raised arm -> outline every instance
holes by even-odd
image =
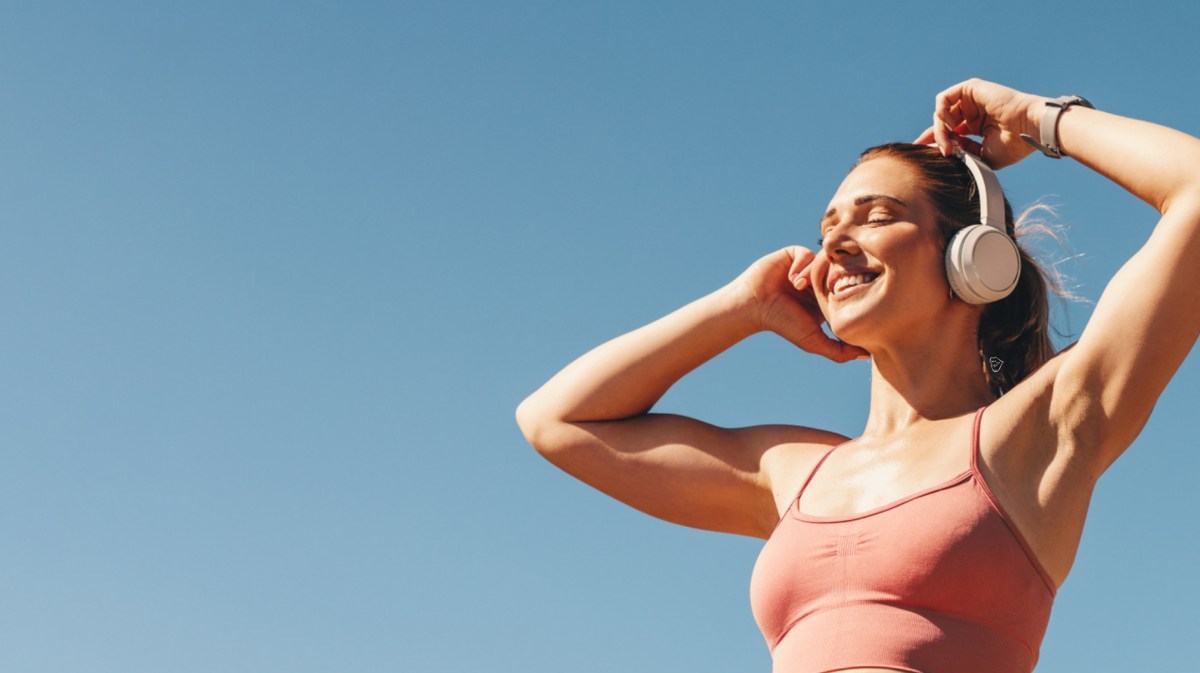
[[[1200,139],[1170,128],[1076,105],[1062,112],[1056,129],[1063,154],[1102,174],[1159,211],[1161,218],[1142,248],[1127,261],[1109,283],[1078,342],[1066,353],[1054,385],[1055,404],[1084,428],[1077,429],[1092,448],[1091,461],[1096,477],[1110,466],[1139,435],[1164,389],[1200,337],[1200,276],[1195,265],[1200,256]],[[1021,132],[1038,139],[1045,99],[979,80],[969,80],[939,94],[935,104],[934,127],[917,141],[934,139],[946,150],[951,143],[965,143],[960,134],[982,135],[982,155],[997,168],[1017,161],[1034,151],[1018,138]]]
[[[724,429],[683,416],[647,413],[672,385],[689,372],[751,334],[765,330],[777,332],[801,348],[843,363],[866,352],[828,338],[820,328],[822,318],[809,289],[803,284],[813,253],[796,245],[765,256],[728,285],[656,321],[595,348],[567,366],[519,405],[516,418],[529,443],[556,466],[622,502],[664,520],[693,527],[760,537],[768,536],[778,517],[768,474],[764,467],[770,448],[791,442],[834,438],[833,433],[787,426]]]

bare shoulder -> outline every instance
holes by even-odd
[[[761,467],[768,480],[776,506],[777,516],[782,516],[799,490],[803,481],[812,470],[819,459],[832,448],[851,439],[836,432],[805,426],[773,425],[761,426],[763,447]]]

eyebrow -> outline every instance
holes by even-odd
[[[868,194],[857,197],[852,204],[856,207],[877,201],[883,201],[893,203],[903,207],[907,207],[906,203],[895,197],[882,194]],[[836,214],[836,208],[830,208],[823,216],[820,223],[822,225]]]

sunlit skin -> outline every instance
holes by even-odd
[[[872,354],[873,369],[870,413],[863,437],[883,439],[901,434],[923,422],[960,414],[962,409],[985,405],[995,399],[982,372],[976,334],[982,307],[950,298],[934,207],[918,185],[916,170],[896,158],[882,157],[862,163],[847,176],[825,209],[834,213],[821,221],[823,243],[806,272],[814,295],[831,331],[843,341],[864,348]],[[883,271],[869,286],[846,298],[833,298],[827,287],[832,269],[859,266]],[[893,199],[875,198],[862,204],[862,196],[885,195]]]
[[[1054,131],[1064,156],[1103,175],[1162,214],[1147,243],[1108,284],[1080,339],[1035,367],[997,399],[990,391],[978,348],[977,330],[984,307],[950,297],[937,214],[918,184],[916,170],[895,157],[875,158],[853,169],[824,209],[820,235],[811,223],[802,238],[825,237],[820,247],[789,245],[761,257],[728,284],[642,327],[609,340],[578,357],[520,404],[516,418],[529,443],[556,466],[623,503],[670,523],[770,540],[788,509],[796,506],[809,515],[846,517],[906,498],[963,473],[972,447],[971,467],[1010,527],[1027,542],[1027,552],[1052,588],[1061,587],[1073,564],[1096,481],[1134,443],[1164,389],[1200,337],[1200,288],[1162,269],[1187,269],[1200,251],[1200,139],[1166,127],[1076,105],[1056,116]],[[651,410],[679,379],[749,336],[770,331],[799,350],[838,365],[818,371],[763,372],[784,377],[797,396],[815,400],[794,410],[801,422],[823,424],[822,393],[835,378],[857,378],[855,358],[872,355],[870,411],[863,433],[854,439],[810,425],[770,424],[725,428],[675,413],[656,413]],[[936,143],[944,157],[963,146],[998,171],[1034,152],[1019,136],[1040,137],[1050,99],[973,78],[936,95],[932,126],[915,138],[915,145]],[[831,271],[858,266],[883,275],[847,297],[834,297],[828,288]],[[844,673],[881,673],[914,668],[840,668]],[[821,647],[822,643],[785,644],[785,648]]]

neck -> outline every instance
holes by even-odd
[[[872,376],[870,413],[863,436],[882,439],[900,436],[931,422],[963,415],[995,401],[996,397],[989,388],[973,330],[951,329],[941,331],[940,336],[927,333],[919,337],[895,340],[872,351]]]

